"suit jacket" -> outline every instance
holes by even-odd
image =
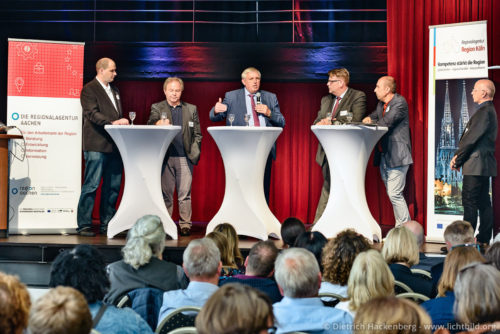
[[[388,131],[380,140],[382,152],[375,150],[375,160],[376,165],[380,160],[380,153],[384,154],[387,165],[390,168],[398,167],[412,164],[410,131],[409,126],[409,119],[408,106],[405,98],[396,93],[387,106],[385,115],[382,117],[384,102],[379,101],[375,111],[368,116],[378,125],[388,127]]]
[[[479,108],[470,119],[461,137],[458,148],[455,154],[457,156],[456,163],[456,167],[462,167],[463,175],[492,176],[497,176],[497,165],[495,157],[495,143],[497,135],[497,118],[495,109],[492,101],[486,101],[481,104]]]
[[[182,115],[182,131],[183,145],[187,158],[195,165],[197,164],[200,158],[202,137],[199,119],[196,106],[185,102],[181,101]],[[164,110],[171,125],[173,123],[171,109],[166,100],[161,101],[152,105],[149,119],[147,124],[154,125],[157,121],[161,119],[161,114]]]
[[[210,111],[210,120],[216,122],[226,119],[226,125],[230,125],[230,123],[225,116],[230,113],[235,114],[235,120],[233,121],[233,125],[238,126],[245,126],[244,115],[247,113],[245,95],[245,88],[240,89],[231,91],[226,93],[222,103],[227,105],[227,111],[217,114],[214,111],[214,106]],[[281,113],[276,95],[270,92],[260,90],[262,103],[268,106],[271,111],[271,115],[268,117],[264,116],[266,124],[266,127],[279,127],[283,128],[285,125],[285,119]],[[276,157],[276,144],[274,144],[271,153],[274,160]]]
[[[80,101],[82,106],[83,120],[83,151],[91,151],[109,153],[117,150],[116,146],[111,138],[104,128],[105,125],[110,124],[114,121],[122,118],[122,107],[118,89],[114,86],[110,84],[118,111],[114,106],[101,84],[95,78],[85,85],[81,92]]]
[[[344,123],[347,122],[346,116],[340,116],[340,112],[345,110],[353,113],[352,122],[361,122],[366,111],[366,96],[364,92],[350,88],[349,87],[341,101],[334,117],[339,121]],[[321,105],[316,119],[313,124],[315,124],[327,117],[327,113],[332,111],[336,96],[329,94],[321,99]],[[321,144],[318,144],[318,148],[316,158],[317,163],[322,166],[326,161],[326,156]]]

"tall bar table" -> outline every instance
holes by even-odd
[[[4,238],[8,236],[8,209],[9,187],[9,165],[8,160],[9,154],[8,141],[12,139],[21,139],[24,137],[22,135],[0,134],[0,237]]]
[[[265,199],[263,181],[265,166],[268,156],[275,141],[282,131],[282,128],[274,127],[218,126],[220,127],[208,127],[208,131],[214,139],[219,149],[224,163],[225,173],[225,192],[223,202],[219,210],[207,226],[206,233],[211,232],[219,223],[230,223],[236,230],[237,234],[254,237],[265,241],[269,235],[279,238],[281,225],[277,219],[270,210]]]
[[[107,237],[111,238],[120,232],[130,229],[139,218],[147,214],[151,214],[159,216],[163,224],[165,232],[174,239],[178,239],[177,228],[166,209],[161,190],[161,170],[163,159],[170,144],[177,133],[181,131],[181,126],[121,125],[106,125],[105,129],[110,135],[119,149],[123,162],[125,173],[125,183],[123,195],[120,205],[116,213],[109,223]]]
[[[388,131],[387,127],[360,125],[315,125],[310,128],[319,140],[326,154],[330,170],[330,195],[323,214],[313,227],[312,231],[319,231],[329,238],[333,237],[341,231],[347,228],[351,228],[363,235],[369,240],[376,240],[381,241],[382,237],[380,226],[372,216],[367,204],[365,190],[365,178],[367,162],[373,149],[380,138]]]

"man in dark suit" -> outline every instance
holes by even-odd
[[[347,69],[342,68],[333,69],[328,72],[329,78],[327,84],[329,94],[322,98],[320,109],[314,123],[316,125],[331,125],[333,122],[338,123],[347,123],[347,119],[348,113],[352,113],[352,121],[357,123],[361,121],[366,111],[366,95],[362,92],[348,87],[350,75]],[[328,202],[330,187],[330,174],[328,162],[324,151],[320,143],[318,147],[316,158],[316,162],[322,167],[322,172],[324,181],[314,220],[315,223],[321,216]]]
[[[394,78],[389,76],[384,76],[379,79],[374,90],[379,101],[375,111],[363,119],[363,123],[375,123],[380,126],[388,127],[388,132],[380,139],[379,148],[375,152],[375,163],[380,166],[381,177],[386,187],[387,193],[393,206],[394,215],[396,220],[396,226],[411,220],[406,201],[403,195],[406,179],[406,175],[410,165],[413,161],[411,155],[411,145],[409,123],[408,105],[404,97],[396,93],[396,83]]]
[[[461,137],[458,148],[450,163],[450,169],[457,170],[463,169],[462,203],[464,208],[464,220],[470,222],[475,231],[477,223],[478,209],[480,218],[479,234],[477,236],[477,242],[484,244],[488,244],[491,238],[493,229],[493,212],[489,195],[490,177],[497,176],[497,165],[495,157],[495,143],[497,135],[497,118],[495,109],[492,101],[495,93],[495,87],[492,81],[484,79],[476,82],[471,94],[475,103],[479,104],[479,108],[470,119]]]
[[[82,107],[83,121],[83,147],[85,163],[84,180],[78,205],[77,218],[78,227],[77,232],[83,236],[92,236],[96,234],[91,231],[92,221],[92,213],[94,205],[96,191],[102,178],[100,213],[100,232],[105,235],[107,231],[107,225],[116,212],[116,204],[119,193],[122,175],[122,162],[117,148],[109,135],[103,127],[108,124],[117,125],[129,125],[128,120],[122,117],[121,101],[118,89],[111,84],[117,74],[115,62],[108,58],[102,58],[96,63],[97,76],[83,87],[80,98]]]
[[[172,215],[173,209],[173,195],[176,187],[179,207],[179,218],[180,236],[186,236],[190,235],[192,210],[191,203],[191,192],[193,165],[197,164],[200,158],[202,136],[199,119],[196,106],[180,100],[184,89],[184,85],[182,79],[175,77],[170,77],[166,79],[163,87],[166,98],[166,100],[156,103],[152,105],[148,124],[163,125],[181,125],[182,131],[176,135],[171,144],[164,159],[162,171],[162,191],[165,204],[170,215]]]
[[[231,125],[227,115],[234,114],[234,120],[232,124],[236,126],[246,126],[245,115],[249,116],[248,124],[251,126],[272,127],[279,127],[283,128],[285,125],[285,119],[281,113],[276,95],[272,93],[260,89],[261,75],[260,71],[253,67],[249,67],[242,72],[241,76],[244,87],[240,89],[225,93],[224,101],[220,99],[210,111],[210,120],[216,122],[226,119],[226,125]],[[264,189],[266,200],[269,204],[269,195],[272,160],[276,160],[276,145],[275,143],[267,160],[264,177]]]

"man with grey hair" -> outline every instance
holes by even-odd
[[[300,248],[290,248],[282,252],[278,257],[275,264],[275,275],[280,291],[284,296],[283,300],[273,305],[273,309],[278,325],[278,334],[299,331],[303,332],[326,333],[351,333],[353,319],[348,313],[342,310],[330,307],[324,306],[318,295],[318,293],[322,278],[319,266],[314,256],[310,251]]]
[[[273,241],[268,240],[266,241],[260,241],[253,245],[248,255],[245,260],[245,274],[241,274],[230,277],[221,282],[221,286],[230,283],[239,283],[251,286],[258,289],[268,295],[273,303],[283,299],[276,283],[272,278],[274,271],[274,264],[278,254],[278,250]]]
[[[163,296],[163,303],[160,310],[158,324],[169,314],[177,308],[185,306],[197,306],[202,307],[209,298],[218,288],[218,282],[222,266],[220,252],[215,243],[211,240],[206,238],[192,240],[183,253],[183,266],[185,273],[190,278],[190,283],[186,289],[173,290],[165,292]]]
[[[430,272],[431,268],[435,265],[444,261],[444,257],[440,256],[434,256],[430,257],[426,255],[424,251],[424,247],[425,239],[424,230],[421,224],[415,220],[411,220],[402,224],[415,235],[419,249],[419,263],[411,267],[413,268],[425,270]]]
[[[177,194],[179,209],[179,224],[181,236],[189,236],[192,224],[191,219],[192,214],[191,197],[191,192],[193,168],[198,162],[200,158],[202,137],[199,118],[196,106],[180,99],[184,89],[184,84],[181,78],[175,77],[170,77],[165,80],[163,88],[166,99],[152,105],[148,125],[172,125],[181,126],[181,131],[174,138],[165,156],[162,167],[161,183],[163,196],[165,204],[170,215],[173,213],[174,201],[173,203],[175,189],[177,189]]]
[[[210,112],[210,121],[217,122],[226,119],[226,125],[231,125],[242,126],[247,125],[259,127],[279,127],[283,128],[285,125],[285,119],[281,113],[276,95],[268,91],[260,90],[261,74],[259,70],[253,67],[249,67],[244,70],[241,75],[241,81],[244,87],[240,89],[231,91],[225,94],[224,101],[220,98]],[[266,200],[269,204],[269,195],[272,160],[276,160],[276,144],[274,144],[266,163],[264,178],[264,189]],[[229,120],[228,115],[234,115],[234,120]]]

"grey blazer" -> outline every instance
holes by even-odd
[[[230,123],[225,116],[229,113],[235,114],[235,120],[233,121],[233,125],[238,126],[245,126],[244,116],[247,112],[245,100],[245,88],[240,89],[231,91],[226,93],[222,103],[228,106],[227,111],[217,114],[214,111],[214,106],[210,111],[210,120],[216,122],[226,119],[226,125],[230,125]],[[271,115],[269,117],[265,117],[266,127],[279,127],[283,128],[285,125],[285,119],[281,113],[276,95],[270,92],[260,90],[262,103],[268,106],[271,111]],[[276,144],[274,144],[271,153],[274,160],[276,157]]]
[[[497,176],[497,163],[495,157],[495,143],[497,135],[497,118],[495,109],[492,101],[486,101],[481,104],[479,108],[470,119],[461,137],[458,148],[455,154],[457,156],[456,163],[456,167],[462,167],[462,171],[463,175],[489,176]]]
[[[346,110],[353,113],[352,122],[361,122],[366,112],[366,96],[364,92],[350,88],[348,88],[337,109],[335,117],[339,122],[345,122],[346,120],[345,116],[341,116],[339,115],[341,111]],[[316,119],[313,124],[317,123],[326,117],[328,112],[332,112],[333,105],[335,100],[335,96],[331,94],[328,94],[321,99],[321,105]],[[316,158],[316,162],[321,166],[327,161],[326,156],[321,144],[318,144],[318,148]]]
[[[104,128],[105,125],[110,124],[114,121],[122,118],[122,107],[118,89],[111,85],[112,92],[118,109],[115,108],[101,84],[95,78],[85,85],[81,92],[80,101],[82,106],[83,120],[83,151],[89,151],[109,153],[117,150],[112,139]]]
[[[195,165],[197,164],[200,158],[202,137],[199,119],[196,106],[185,102],[181,101],[182,115],[182,133],[184,150],[188,159]],[[161,101],[152,105],[149,119],[147,123],[149,125],[154,125],[157,121],[161,119],[161,113],[165,111],[170,122],[172,125],[172,111],[166,100]]]
[[[396,93],[387,106],[385,115],[382,117],[384,102],[379,101],[375,111],[368,116],[380,126],[384,126],[388,127],[388,131],[380,140],[382,151],[375,150],[375,165],[380,161],[380,152],[384,155],[388,167],[392,168],[413,164],[411,153],[411,142],[409,124],[408,106],[404,97]]]

